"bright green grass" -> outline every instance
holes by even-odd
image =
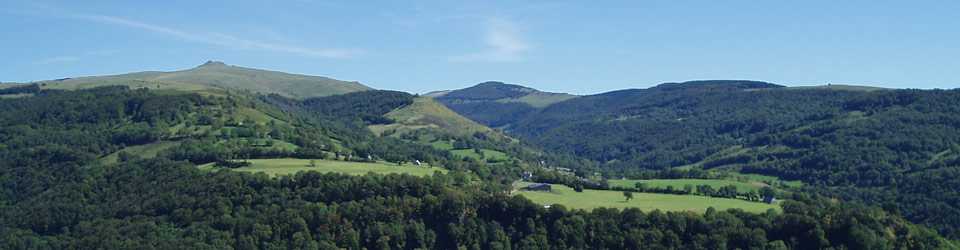
[[[233,118],[237,121],[246,121],[248,118],[259,124],[266,124],[272,121],[283,123],[282,121],[268,115],[258,110],[250,108],[241,108],[243,109],[236,110]]]
[[[566,186],[553,184],[553,192],[518,191],[514,195],[521,195],[539,204],[545,205],[562,204],[568,208],[590,210],[600,207],[619,208],[635,207],[645,211],[652,211],[658,209],[662,211],[684,211],[705,212],[708,207],[713,207],[718,210],[725,210],[731,208],[739,208],[745,211],[760,213],[771,209],[780,210],[780,206],[757,202],[753,202],[742,200],[690,195],[678,195],[647,193],[633,193],[634,198],[626,202],[622,191],[594,190],[585,190],[579,193]],[[519,185],[525,185],[530,183],[522,183]]]
[[[506,153],[498,151],[485,149],[481,149],[481,150],[486,158],[484,159],[494,159],[505,160],[510,158],[506,155]]]
[[[478,160],[481,159],[480,155],[476,153],[473,149],[463,149],[459,150],[451,150],[451,153],[458,157],[458,158],[469,157],[473,158]]]
[[[376,134],[380,134],[384,131],[392,129],[396,129],[396,135],[402,134],[409,131],[426,128],[429,129],[434,129],[462,136],[470,136],[477,132],[487,134],[487,136],[502,136],[492,131],[491,129],[470,120],[449,109],[445,106],[431,99],[430,98],[415,98],[413,104],[389,112],[384,116],[396,121],[398,123],[382,125],[372,125],[368,127]]]
[[[695,187],[699,185],[710,185],[716,190],[724,186],[732,185],[736,186],[738,192],[749,192],[749,190],[758,190],[765,185],[758,183],[749,183],[730,180],[710,179],[654,179],[652,180],[612,180],[608,182],[612,185],[610,186],[628,187],[633,188],[637,182],[646,183],[651,187],[664,188],[668,186],[673,186],[674,190],[683,190],[684,186],[688,184],[693,186],[695,191]]]
[[[437,149],[442,150],[453,150],[453,143],[450,141],[443,141],[437,140],[439,141],[432,142],[427,145],[429,145]]]
[[[460,150],[451,150],[451,153],[460,158],[466,157],[470,157],[478,160],[485,159],[494,159],[505,160],[509,158],[505,153],[493,150],[481,149],[484,155],[482,159],[480,154],[476,153],[474,149],[462,149]]]
[[[111,154],[101,158],[101,162],[106,163],[114,163],[118,161],[118,154],[124,151],[140,157],[141,158],[152,158],[156,156],[159,151],[173,147],[178,146],[183,142],[175,141],[160,141],[152,143],[141,145],[126,147]]]
[[[437,149],[444,150],[449,150],[456,156],[461,158],[464,157],[471,157],[476,159],[480,159],[480,155],[476,153],[473,149],[469,149],[453,150],[453,143],[450,141],[437,141],[427,144]],[[481,149],[485,157],[484,159],[494,159],[505,160],[510,158],[506,153],[494,150],[485,149]]]
[[[302,159],[282,158],[280,159],[250,159],[251,166],[233,169],[234,171],[253,172],[253,173],[260,172],[270,175],[281,175],[294,174],[301,171],[333,172],[354,175],[361,175],[371,172],[379,174],[400,173],[404,173],[421,176],[433,175],[436,170],[445,173],[449,171],[438,167],[431,168],[425,165],[420,166],[410,163],[399,166],[395,164],[380,162],[373,163],[320,160],[315,160],[316,166],[311,168],[309,159]],[[197,166],[202,170],[212,171],[218,169],[213,167],[213,163],[210,163]]]
[[[731,177],[748,177],[750,181],[763,182],[768,182],[774,184],[774,186],[778,185],[781,181],[780,177],[755,174],[729,173]],[[784,185],[791,187],[803,186],[804,184],[802,181],[798,180],[792,181],[783,181]]]

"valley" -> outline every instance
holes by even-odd
[[[29,248],[40,241],[54,248],[82,248],[94,240],[106,247],[122,247],[127,241],[144,248],[232,247],[245,248],[377,248],[381,243],[400,248],[454,248],[466,244],[478,249],[543,245],[564,248],[624,248],[624,241],[606,239],[659,235],[673,240],[643,243],[648,247],[685,248],[721,243],[741,248],[781,245],[799,249],[862,246],[885,248],[954,248],[960,211],[956,198],[958,159],[957,92],[879,89],[841,86],[795,88],[754,81],[701,81],[663,84],[649,89],[630,89],[585,96],[543,92],[523,86],[494,82],[421,96],[397,91],[374,90],[359,83],[238,67],[212,61],[192,69],[170,72],[142,72],[111,76],[73,78],[0,87],[0,182],[1,248]],[[513,191],[529,183],[550,183],[552,191]],[[131,227],[134,233],[164,233],[158,237],[106,232]]]

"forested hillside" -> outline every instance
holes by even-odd
[[[901,213],[910,220],[928,225],[953,238],[960,238],[960,202],[957,198],[960,148],[960,90],[893,90],[822,87],[818,88],[789,88],[762,82],[734,81],[700,81],[664,84],[650,89],[622,90],[563,101],[519,116],[509,110],[477,118],[481,121],[509,121],[505,124],[487,124],[506,126],[509,134],[530,140],[546,149],[588,158],[600,163],[600,167],[590,170],[629,173],[644,169],[662,169],[674,167],[686,167],[771,175],[812,184],[802,190],[884,207],[890,211]],[[473,111],[468,108],[462,112],[469,117]]]
[[[391,122],[384,114],[413,102],[412,95],[397,92],[369,91],[315,99],[291,99],[276,95],[171,93],[121,87],[107,87],[73,91],[37,90],[34,96],[0,100],[0,227],[0,249],[51,248],[191,248],[288,249],[294,248],[407,249],[464,249],[596,248],[603,249],[688,248],[692,249],[809,248],[956,248],[955,244],[924,227],[903,221],[897,214],[849,202],[831,200],[820,195],[797,192],[782,203],[782,212],[749,213],[736,209],[698,213],[605,209],[571,210],[559,205],[546,209],[519,196],[508,196],[509,183],[531,168],[517,162],[479,162],[455,156],[448,150],[411,138],[428,134],[409,133],[399,137],[377,136],[365,128],[371,124]],[[352,176],[310,171],[276,177],[228,170],[248,159],[268,159],[276,157],[351,161],[427,159],[451,171],[423,177],[401,174]],[[477,133],[469,137],[441,138],[486,154],[489,147],[514,152]],[[152,157],[133,154],[140,148],[155,145],[159,151]],[[195,165],[216,161],[219,171],[201,171]],[[511,154],[525,160],[523,148]],[[117,161],[106,160],[116,154]]]

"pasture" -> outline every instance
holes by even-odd
[[[645,211],[659,210],[664,211],[691,211],[700,213],[705,212],[708,207],[713,207],[718,210],[725,210],[731,208],[739,208],[745,211],[759,213],[771,209],[780,210],[780,206],[757,202],[753,202],[742,200],[690,195],[679,195],[648,193],[633,193],[633,199],[626,201],[622,191],[598,190],[592,190],[586,189],[579,193],[568,186],[552,184],[553,191],[549,192],[519,191],[513,195],[519,195],[531,200],[536,203],[544,205],[560,204],[572,209],[583,209],[589,211],[597,207],[617,208],[621,209],[631,207],[635,207]],[[521,183],[522,186],[530,183]]]
[[[101,158],[101,163],[113,163],[118,162],[120,152],[126,152],[141,158],[151,158],[156,157],[157,153],[163,150],[173,147],[179,146],[182,142],[178,141],[157,141],[157,142],[141,145],[133,146],[129,146]]]
[[[465,157],[470,157],[478,160],[491,159],[505,160],[510,159],[505,153],[493,150],[481,149],[481,152],[483,152],[483,158],[480,154],[476,153],[474,149],[463,149],[459,150],[451,150],[451,153],[460,158]]]

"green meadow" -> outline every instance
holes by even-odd
[[[712,207],[718,210],[725,210],[731,208],[738,208],[750,212],[760,213],[771,209],[780,210],[780,206],[757,202],[752,202],[743,200],[690,195],[679,195],[648,193],[633,193],[634,198],[627,201],[624,196],[622,191],[598,190],[592,190],[586,189],[579,193],[564,185],[552,184],[552,192],[518,191],[513,195],[519,195],[543,205],[562,204],[568,208],[590,210],[600,207],[615,208],[621,209],[631,207],[635,207],[645,211],[659,210],[664,211],[684,211],[705,212],[707,208]],[[520,183],[521,187],[531,183]]]
[[[120,152],[126,152],[141,158],[151,158],[156,157],[157,153],[161,151],[173,147],[178,146],[183,142],[175,141],[159,141],[157,142],[148,144],[133,146],[126,147],[111,154],[101,158],[101,162],[106,163],[114,163],[118,161]]]

